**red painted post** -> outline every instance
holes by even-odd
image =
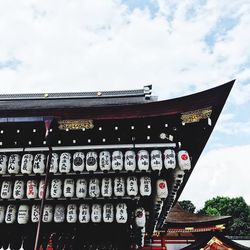
[[[162,234],[161,236],[161,244],[162,250],[167,250],[167,248],[165,242],[165,238]]]
[[[53,120],[47,120],[45,121],[45,125],[46,131],[45,138],[48,144],[49,152],[47,159],[46,165],[46,169],[45,182],[44,187],[43,194],[40,207],[40,211],[39,220],[37,228],[35,243],[34,250],[39,250],[39,244],[38,246],[39,240],[41,227],[43,214],[46,195],[48,183],[49,170],[52,154],[52,148],[50,144],[50,138],[49,131],[52,121]]]
[[[45,182],[44,187],[43,194],[41,202],[40,210],[39,221],[38,223],[36,236],[35,245],[34,249],[37,250],[39,249],[38,242],[39,242],[40,232],[42,221],[44,207],[46,196],[46,194],[48,183],[49,168],[51,160],[52,153],[52,149],[50,145],[49,148],[49,153],[46,164],[46,171]]]

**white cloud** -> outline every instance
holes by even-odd
[[[216,131],[219,132],[229,135],[235,135],[240,134],[245,136],[250,135],[250,120],[246,121],[239,121],[236,117],[235,119],[235,115],[231,113],[225,113],[227,114],[222,114],[218,121],[217,125],[216,126]]]
[[[250,84],[246,84],[246,85],[236,83],[236,86],[233,88],[232,93],[232,99],[233,99],[235,104],[240,105],[246,104],[250,99]],[[250,76],[249,78],[248,77],[250,83]]]
[[[250,145],[246,145],[242,146],[237,146],[212,150],[206,153],[203,153],[196,166],[181,196],[180,200],[184,199],[188,199],[194,202],[194,203],[199,209],[203,206],[205,201],[218,195],[223,196],[235,197],[238,196],[243,196],[247,203],[250,204],[249,181],[250,179],[249,162]]]
[[[51,1],[47,0],[39,2],[33,0],[21,1],[0,1],[0,44],[1,48],[0,57],[0,62],[15,58],[22,63],[16,71],[7,68],[0,70],[1,93],[7,92],[70,91],[87,91],[95,89],[119,89],[138,88],[150,83],[154,85],[155,92],[159,94],[161,98],[166,98],[189,93],[222,83],[235,77],[242,72],[241,65],[249,60],[249,53],[248,44],[250,33],[246,31],[250,23],[249,11],[250,7],[247,1],[241,0],[232,2],[211,0],[204,4],[199,1],[174,1],[170,6],[168,1],[159,0],[159,10],[153,18],[147,8],[141,10],[137,8],[132,11],[124,4],[119,1],[111,0],[104,1],[98,0],[79,1],[59,0]],[[234,28],[220,34],[220,30],[214,30],[219,20],[228,16],[232,16],[239,19]],[[206,37],[213,29],[218,38],[212,49],[204,42]],[[249,88],[238,84],[237,89],[240,94],[244,93],[245,97],[240,99],[242,103],[248,100],[250,96],[245,90]]]

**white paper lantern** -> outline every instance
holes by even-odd
[[[87,194],[87,183],[86,179],[78,179],[76,183],[76,197],[79,198],[85,198]]]
[[[112,223],[114,219],[114,208],[113,204],[109,203],[105,204],[104,203],[103,210],[103,221],[106,223]]]
[[[13,194],[13,198],[16,199],[22,199],[24,198],[25,190],[25,185],[24,181],[20,180],[16,180],[14,184]]]
[[[138,154],[138,168],[140,171],[145,170],[147,171],[149,168],[149,155],[148,151],[144,150],[139,150],[137,156]]]
[[[34,158],[33,168],[33,172],[37,174],[43,174],[45,172],[46,156],[44,154],[40,153],[38,154],[36,154]]]
[[[42,220],[44,223],[48,223],[52,222],[53,218],[53,209],[52,205],[45,204],[44,207],[43,216]]]
[[[29,206],[27,205],[20,205],[18,209],[18,211],[17,220],[18,224],[27,224],[29,221]]]
[[[59,166],[58,163],[59,157],[57,153],[52,153],[51,157],[50,166],[49,172],[52,173],[57,173],[58,171]],[[50,155],[46,156],[49,157],[49,156]]]
[[[60,223],[64,222],[65,218],[65,207],[62,205],[58,205],[58,203],[55,207],[54,214],[54,222],[56,223]]]
[[[164,164],[166,169],[174,169],[176,166],[176,162],[175,151],[172,149],[166,149],[164,152]]]
[[[39,185],[38,196],[41,200],[42,199],[44,190],[45,190],[45,180],[40,180]],[[49,184],[47,184],[46,193],[46,198],[50,197],[49,196]]]
[[[2,206],[1,204],[0,209],[0,224],[4,222],[5,216],[5,206]]]
[[[59,169],[60,173],[69,173],[71,169],[71,154],[66,152],[65,152],[61,154],[60,157]]]
[[[86,170],[89,171],[96,171],[97,169],[97,153],[92,151],[90,152],[88,152],[86,156]]]
[[[145,243],[145,228],[140,228],[141,229],[140,232],[141,230],[140,234],[141,232],[140,240],[140,244],[139,242],[140,246],[140,247],[144,247]]]
[[[92,206],[91,217],[91,221],[94,223],[100,223],[102,218],[101,205],[99,204],[93,204]]]
[[[130,196],[136,196],[138,193],[138,189],[137,178],[133,176],[131,176],[127,178],[127,194]]]
[[[185,150],[180,150],[178,153],[178,164],[181,170],[190,170],[191,168],[191,163],[189,155],[187,151]]]
[[[37,223],[39,221],[40,211],[40,205],[34,204],[33,206],[32,204],[31,215],[31,220],[33,223]]]
[[[150,196],[152,191],[151,182],[151,178],[149,177],[141,177],[140,180],[140,194],[143,196]]]
[[[22,158],[21,167],[21,173],[24,174],[31,174],[32,172],[33,156],[32,154],[24,154]]]
[[[128,206],[124,203],[119,203],[118,205],[117,203],[116,210],[116,219],[117,223],[126,223],[128,218],[127,207]]]
[[[137,227],[144,228],[146,224],[146,217],[144,208],[137,208],[135,211],[135,222]]]
[[[109,171],[111,168],[111,156],[109,151],[102,151],[101,153],[100,151],[99,158],[99,162],[100,170],[105,171]]]
[[[0,175],[6,174],[7,170],[7,156],[3,154],[0,154]]]
[[[1,193],[1,198],[4,199],[10,199],[12,194],[12,182],[10,181],[4,181],[2,182]]]
[[[9,158],[8,167],[8,173],[13,174],[18,174],[20,169],[20,155],[16,154],[11,154]]]
[[[114,151],[112,154],[112,169],[116,171],[117,170],[121,171],[123,167],[123,154],[122,152],[117,150],[118,151]]]
[[[50,194],[52,198],[60,198],[62,194],[62,181],[59,179],[53,179],[51,182],[51,189]]]
[[[37,198],[38,192],[37,181],[35,180],[28,180],[27,182],[26,191],[26,195],[28,199],[33,199]]]
[[[157,180],[156,185],[156,189],[157,197],[161,199],[163,199],[167,198],[168,194],[168,191],[167,184],[166,180],[162,179],[158,179],[160,180]]]
[[[90,209],[88,204],[81,204],[79,207],[79,222],[82,223],[88,223],[90,220]]]
[[[185,172],[184,171],[179,169],[180,168],[176,168],[174,171],[174,179],[175,181],[180,183],[181,184],[184,178]]]
[[[154,208],[156,216],[159,216],[162,210],[163,204],[163,200],[160,199],[156,197],[155,200],[155,208]]]
[[[89,184],[89,196],[93,198],[98,197],[100,196],[100,192],[99,181],[97,178],[92,178],[94,179],[90,179]]]
[[[124,166],[126,171],[135,171],[136,167],[136,155],[134,151],[130,150],[129,150],[125,152],[124,161]]]
[[[73,156],[73,171],[77,171],[82,172],[84,169],[84,157],[85,157],[83,152],[75,152]]]
[[[67,207],[67,214],[66,218],[68,223],[76,223],[77,219],[77,206],[74,204],[69,204]]]
[[[103,197],[111,197],[112,195],[112,182],[111,178],[106,177],[102,179],[102,182],[101,193]]]
[[[123,177],[116,177],[114,181],[114,194],[115,196],[119,196],[120,197],[125,195],[125,181]]]
[[[162,158],[162,154],[160,150],[152,150],[151,153],[151,166],[152,170],[159,170],[159,172],[162,168],[163,164]]]
[[[75,189],[74,185],[75,183],[73,179],[65,179],[64,182],[64,190],[63,188],[64,192],[63,190],[64,197],[68,198],[72,198],[74,195]]]
[[[5,223],[8,224],[12,224],[16,221],[16,217],[17,209],[15,205],[10,204],[10,205],[7,206],[5,217]]]

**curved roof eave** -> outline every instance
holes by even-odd
[[[221,110],[226,100],[235,81],[234,80],[214,88],[190,95],[172,99],[160,101],[155,101],[149,100],[144,102],[135,99],[139,97],[100,98],[91,99],[81,98],[77,98],[37,99],[0,99],[0,117],[39,116],[50,116],[68,119],[72,119],[76,118],[97,120],[104,119],[119,119],[138,118],[173,115],[212,106],[213,107],[217,107]]]

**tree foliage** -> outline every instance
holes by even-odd
[[[217,196],[219,197],[212,198],[205,202],[205,206],[198,213],[210,215],[232,216],[232,221],[229,223],[227,233],[230,235],[238,235],[242,236],[246,235],[250,235],[250,208],[242,197],[231,198],[227,197],[223,197]]]
[[[194,212],[196,208],[193,203],[189,200],[182,200],[184,201],[180,201],[179,203],[183,209],[189,212],[195,213]]]

